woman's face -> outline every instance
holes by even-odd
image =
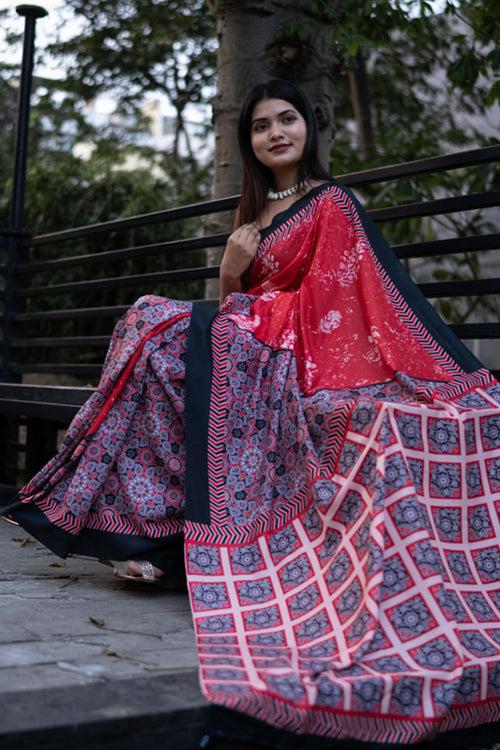
[[[250,132],[252,148],[258,160],[274,172],[280,172],[285,171],[299,162],[302,157],[307,134],[306,122],[302,116],[291,103],[285,100],[276,98],[270,98],[259,101],[254,108],[251,119],[251,128]]]

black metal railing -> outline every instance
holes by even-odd
[[[203,299],[205,280],[218,277],[219,267],[205,267],[205,249],[224,246],[228,235],[191,236],[193,221],[206,215],[233,209],[239,200],[237,195],[123,219],[31,236],[24,225],[24,202],[28,129],[36,20],[46,15],[45,9],[25,4],[16,9],[25,19],[13,186],[9,228],[0,229],[0,279],[4,280],[0,293],[2,336],[0,342],[0,498],[3,483],[11,489],[42,465],[54,453],[59,434],[91,392],[99,373],[114,322],[141,293],[156,293],[181,299]],[[374,184],[500,162],[500,146],[496,145],[339,175],[338,181],[352,188],[370,189]],[[444,197],[369,210],[374,221],[395,223],[405,220],[493,208],[500,204],[500,190],[487,190],[477,193]],[[406,265],[412,259],[480,253],[500,249],[500,232],[470,235],[393,245],[395,252]],[[500,292],[500,277],[433,281],[420,284],[422,291],[433,301],[463,297],[489,298]],[[494,320],[455,323],[451,326],[463,340],[500,339],[500,322],[495,312]],[[58,385],[28,385],[26,379],[42,374]],[[73,378],[76,388],[61,384],[61,378]],[[96,240],[108,243],[104,250],[95,250]],[[186,237],[182,237],[186,221],[190,224]],[[160,239],[153,235],[158,228],[164,233]],[[202,235],[201,222],[193,231]]]
[[[218,199],[169,209],[163,211],[19,239],[22,252],[27,261],[18,265],[9,277],[13,279],[14,288],[8,291],[9,297],[29,305],[20,312],[18,303],[11,314],[5,308],[1,320],[10,316],[10,329],[17,331],[4,346],[8,359],[6,370],[18,376],[28,373],[44,373],[98,376],[101,364],[77,362],[73,353],[78,349],[101,350],[109,344],[109,334],[36,335],[25,332],[27,324],[41,325],[56,321],[80,321],[84,319],[118,318],[138,295],[156,289],[168,296],[168,288],[175,284],[176,290],[184,282],[218,277],[219,267],[196,266],[177,269],[95,277],[96,267],[101,272],[108,265],[137,258],[148,259],[153,270],[156,257],[183,250],[188,265],[188,253],[225,245],[227,234],[191,237],[75,255],[61,253],[58,257],[30,262],[29,255],[35,248],[48,247],[52,253],[65,243],[85,240],[92,236],[156,225],[163,225],[234,208],[239,196]],[[420,174],[456,169],[500,160],[500,145],[337,176],[340,182],[351,187],[363,188],[372,184]],[[412,217],[427,217],[494,207],[500,205],[500,191],[495,190],[469,195],[448,197],[371,210],[370,214],[375,222],[395,222]],[[451,238],[394,246],[395,253],[403,260],[467,253],[483,252],[500,248],[500,232],[487,235]],[[500,292],[500,277],[420,283],[423,293],[429,298],[496,295]],[[451,325],[462,339],[500,338],[500,321]],[[92,293],[115,292],[130,289],[127,304],[85,305],[85,295]],[[73,361],[26,361],[22,351],[35,352],[71,348]],[[77,267],[87,274],[84,280],[39,284],[38,279],[54,273],[73,272]],[[30,311],[32,300],[50,299],[53,309]],[[75,301],[73,307],[57,306],[56,299],[68,297]],[[0,271],[6,276],[7,266],[2,265]],[[202,294],[204,284],[200,284],[199,300]]]
[[[203,236],[201,222],[193,235],[183,236],[185,223],[213,213],[232,210],[239,200],[237,195],[117,220],[31,236],[24,226],[24,185],[26,169],[26,143],[35,20],[45,12],[33,6],[22,6],[27,19],[16,155],[15,175],[10,228],[0,229],[0,246],[3,256],[0,272],[4,287],[0,291],[2,338],[0,352],[0,465],[0,486],[8,473],[17,483],[24,473],[32,473],[54,450],[58,429],[71,418],[90,392],[88,388],[26,384],[26,378],[40,374],[49,375],[54,384],[71,375],[81,385],[92,386],[96,382],[114,322],[140,294],[155,293],[180,299],[203,299],[205,279],[218,277],[219,268],[204,265],[204,249],[225,246],[227,234]],[[375,184],[500,162],[500,145],[496,145],[339,175],[338,182],[369,192]],[[500,190],[486,190],[477,193],[444,197],[368,210],[374,222],[396,223],[403,220],[490,209],[500,205]],[[500,231],[392,245],[397,255],[406,265],[412,259],[474,254],[500,249]],[[433,301],[461,297],[486,298],[500,293],[500,275],[494,277],[435,281],[418,284],[425,295]],[[455,323],[450,326],[464,340],[500,339],[500,317],[493,314],[494,320]],[[144,238],[145,231],[160,227],[169,240]],[[95,249],[95,238],[108,242],[105,250]],[[182,253],[181,268],[177,258]]]
[[[154,271],[155,263],[170,253],[182,251],[187,266],[190,254],[212,247],[224,246],[228,234],[189,237],[161,242],[149,242],[106,250],[73,254],[73,247],[68,251],[66,244],[86,241],[91,237],[177,222],[235,208],[239,196],[231,196],[220,200],[203,202],[164,211],[34,236],[18,236],[19,250],[15,257],[25,259],[13,269],[8,254],[0,270],[10,288],[2,292],[2,300],[15,300],[11,310],[5,304],[0,320],[12,335],[3,344],[4,366],[12,381],[20,382],[25,375],[50,374],[55,383],[62,376],[74,376],[88,385],[96,383],[114,322],[139,295],[152,292],[171,297],[170,288],[176,288],[178,298],[184,298],[182,284],[195,281],[200,283],[197,299],[203,299],[204,279],[218,277],[219,267],[196,266]],[[15,423],[4,459],[7,467],[22,475],[23,464],[28,474],[49,456],[48,445],[55,447],[57,430],[79,407],[87,391],[79,389],[63,389],[54,399],[54,389],[36,390],[36,397],[31,399],[25,386],[12,386],[17,399],[0,398],[0,413]],[[371,183],[499,161],[500,145],[484,148],[337,176],[340,183],[357,188],[370,188]],[[495,207],[500,204],[500,191],[495,190],[368,210],[374,222],[397,222],[412,217],[428,217]],[[394,250],[401,260],[482,252],[500,248],[500,232],[395,245]],[[497,295],[500,291],[500,277],[419,283],[422,291],[429,299]],[[463,340],[500,339],[500,320],[457,323],[450,325]],[[142,273],[105,274],[106,267],[123,264],[131,259],[148,259],[150,267]],[[85,322],[85,326],[107,320],[105,334],[80,333],[67,329]],[[49,282],[54,274],[74,273],[76,268],[84,272],[85,279]],[[88,295],[107,292],[108,304],[88,306]],[[48,333],[43,328],[58,322],[67,326],[63,335]],[[124,304],[117,304],[113,297],[125,289],[129,296]],[[55,257],[32,259],[44,247]],[[32,309],[35,305],[49,300],[52,310]],[[29,435],[25,443],[18,436],[23,433]],[[73,306],[63,305],[69,297]],[[64,361],[54,355],[64,353]]]

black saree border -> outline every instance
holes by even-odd
[[[314,188],[295,202],[287,209],[275,215],[270,225],[261,229],[261,242],[267,239],[290,219],[300,212],[311,201],[333,186],[345,193],[352,203],[378,261],[405,302],[423,327],[439,346],[449,355],[466,375],[481,370],[485,372],[484,366],[445,322],[436,311],[403,266],[397,256],[364,207],[349,187],[335,178],[330,180]]]
[[[155,565],[166,573],[177,573],[182,567],[184,540],[182,532],[175,532],[161,537],[151,538],[135,534],[128,534],[84,528],[77,534],[71,534],[55,524],[33,503],[26,503],[19,500],[15,500],[0,511],[0,516],[8,516],[19,523],[20,527],[61,558],[66,558],[70,555],[77,554],[103,560],[145,560]]]
[[[369,241],[378,260],[396,288],[424,327],[434,339],[465,373],[471,373],[483,368],[482,364],[453,332],[432,306],[405,269],[391,247],[351,189],[344,185],[337,183],[348,195],[355,207]]]
[[[185,438],[186,460],[185,489],[185,520],[203,524],[210,524],[210,510],[208,476],[208,437],[209,415],[213,365],[211,342],[211,330],[213,321],[218,311],[218,305],[201,302],[193,302],[187,344],[185,387]]]
[[[312,188],[305,194],[299,198],[286,209],[275,214],[270,224],[260,229],[260,236],[262,242],[265,239],[283,224],[298,213],[314,198],[320,195],[322,191],[335,186],[343,187],[335,179],[331,178],[330,179]]]

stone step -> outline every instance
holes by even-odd
[[[206,723],[206,705],[198,685],[197,669],[152,676],[60,688],[28,690],[3,693],[0,728],[0,747],[4,750],[116,750],[152,750],[156,748],[177,748],[185,750],[198,747]]]
[[[76,557],[61,561],[20,528],[0,522],[0,750],[182,750],[387,750],[394,747],[300,736],[282,731],[239,713],[207,705],[199,688],[195,640],[188,598],[183,591],[165,591],[138,583],[130,583],[113,578],[110,569],[94,560]],[[500,727],[481,727],[436,738],[432,743],[418,745],[418,750],[491,750],[500,740]]]

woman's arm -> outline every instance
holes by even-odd
[[[241,292],[242,288],[241,277],[237,278],[232,278],[224,274],[221,274],[220,279],[220,297],[219,304],[222,305],[225,299],[230,293],[235,292]]]
[[[220,273],[220,288],[219,305],[222,305],[229,293],[242,291],[241,277],[239,278],[232,278],[225,272],[221,266]],[[231,233],[235,231],[240,226],[240,222],[239,218],[240,214],[240,208],[238,204],[233,215],[231,226]]]
[[[257,250],[260,238],[260,233],[255,222],[245,224],[240,226],[229,236],[219,271],[220,285],[220,305],[222,305],[225,299],[230,293],[243,291],[243,284],[249,285],[248,270]]]

